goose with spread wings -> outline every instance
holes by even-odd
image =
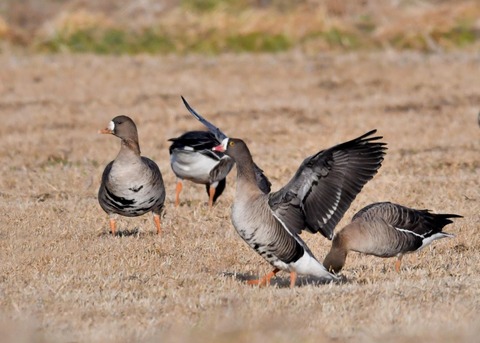
[[[349,141],[318,152],[305,159],[289,183],[278,191],[267,194],[261,192],[256,183],[252,156],[245,142],[241,139],[229,138],[195,111],[182,97],[185,104],[193,116],[206,125],[212,133],[219,135],[223,142],[213,150],[221,151],[235,160],[237,171],[236,192],[231,214],[233,225],[243,240],[273,266],[274,270],[261,279],[248,281],[250,284],[267,285],[272,277],[281,270],[290,272],[290,288],[295,286],[297,274],[305,274],[329,280],[336,279],[315,257],[304,241],[300,237],[300,233],[304,230],[314,233],[319,232],[328,239],[332,239],[334,228],[362,188],[376,174],[382,163],[386,148],[385,143],[378,141],[383,137],[375,136],[375,130]]]

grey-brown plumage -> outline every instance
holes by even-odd
[[[370,137],[376,131],[372,131],[360,137],[320,152],[306,159],[290,182],[278,191],[267,195],[261,192],[256,184],[252,157],[245,143],[239,139],[227,138],[217,149],[222,150],[237,162],[237,185],[235,198],[232,210],[232,221],[238,233],[248,244],[274,267],[274,271],[257,283],[263,284],[268,283],[271,277],[280,270],[291,271],[291,287],[295,284],[296,273],[332,279],[333,277],[317,260],[299,235],[305,229],[312,233],[320,232],[327,238],[331,237],[335,226],[360,190],[376,173],[383,159],[385,144],[376,141],[382,137]]]
[[[382,257],[391,257],[398,256],[396,267],[397,273],[400,269],[401,259],[404,254],[418,251],[437,239],[454,236],[448,233],[442,232],[444,226],[452,223],[451,218],[459,218],[463,216],[455,214],[434,214],[427,210],[418,210],[388,202],[370,204],[354,215],[351,223],[344,227],[341,231],[337,232],[333,240],[331,249],[324,261],[324,266],[334,272],[339,272],[344,265],[349,250]]]
[[[237,182],[235,198],[232,208],[232,221],[237,231],[247,244],[274,266],[274,270],[263,278],[250,283],[262,285],[268,284],[273,276],[280,270],[290,271],[291,287],[294,286],[297,273],[332,279],[334,278],[315,257],[299,235],[304,230],[314,233],[319,232],[331,240],[334,228],[361,189],[377,172],[381,165],[386,148],[386,144],[378,141],[383,137],[374,137],[375,129],[355,139],[319,152],[305,159],[296,173],[289,183],[277,192],[266,194],[261,191],[257,185],[253,160],[248,148],[242,140],[227,137],[221,130],[201,116],[182,98],[183,102],[191,114],[208,128],[222,144],[213,149],[224,152],[236,161],[237,169]]]
[[[116,215],[131,217],[143,215],[148,212],[153,212],[154,220],[157,229],[157,233],[161,233],[160,219],[165,199],[165,191],[161,173],[156,163],[140,154],[137,129],[132,119],[126,116],[116,116],[109,124],[108,128],[101,130],[100,133],[115,135],[121,139],[121,148],[116,158],[107,165],[103,173],[98,195],[98,199],[101,207],[110,217],[110,225],[112,233],[115,234],[116,228],[115,219]]]

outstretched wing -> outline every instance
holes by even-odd
[[[335,227],[363,187],[377,172],[381,165],[387,144],[377,141],[383,137],[372,136],[377,130],[373,130],[355,139],[332,147],[305,159],[292,179],[280,190],[271,194],[269,200],[270,206],[274,212],[285,224],[291,232],[299,234],[304,229],[312,233],[321,232],[327,239],[332,239]]]

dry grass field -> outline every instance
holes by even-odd
[[[213,55],[221,53],[256,52],[283,52],[295,49],[308,53],[316,54],[320,51],[342,51],[383,49],[387,47],[399,50],[413,50],[427,52],[451,51],[459,48],[477,52],[480,46],[480,4],[478,0],[365,0],[359,1],[335,0],[150,0],[1,0],[0,5],[0,51],[21,47],[30,51],[55,52],[86,52],[104,54],[172,53],[181,54],[195,53]]]
[[[477,53],[428,54],[387,52],[374,53],[322,54],[310,57],[293,52],[280,55],[166,56],[101,57],[90,55],[0,55],[0,210],[0,342],[316,342],[475,342],[480,334],[480,129],[476,119],[480,108],[480,59]],[[303,276],[295,289],[288,288],[288,275],[280,272],[270,288],[249,287],[244,280],[269,271],[270,267],[238,237],[228,217],[234,194],[235,170],[229,177],[226,191],[213,210],[207,209],[205,187],[185,183],[181,207],[173,208],[175,178],[169,166],[168,139],[200,126],[182,106],[180,95],[228,134],[245,139],[276,190],[286,183],[306,156],[376,128],[388,144],[387,155],[378,175],[361,192],[339,225],[343,227],[358,209],[372,202],[389,200],[413,207],[464,215],[445,229],[457,237],[436,242],[419,254],[405,256],[400,275],[393,270],[394,259],[383,259],[352,253],[348,258],[342,283],[318,285]],[[166,184],[167,197],[162,236],[156,236],[151,215],[119,219],[120,236],[110,236],[107,217],[95,198],[104,166],[117,155],[120,142],[116,137],[96,134],[117,114],[130,115],[138,124],[142,153],[158,162]],[[302,234],[319,260],[325,256],[331,243],[319,235]]]

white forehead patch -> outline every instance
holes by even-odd
[[[115,129],[115,125],[113,121],[110,121],[108,125],[108,129],[112,131],[116,130]]]
[[[222,142],[221,144],[224,149],[226,150],[228,145],[229,138],[225,138]]]

